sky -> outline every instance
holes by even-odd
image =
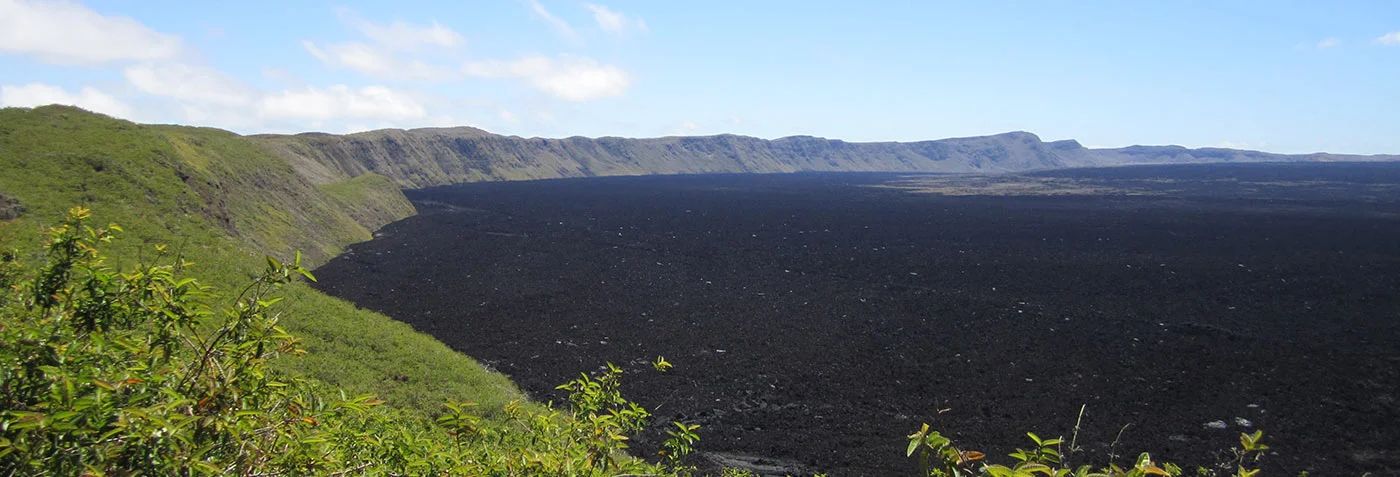
[[[333,1],[0,0],[0,105],[27,107],[52,103],[70,104],[141,123],[176,123],[223,128],[240,133],[352,132],[383,128],[471,126],[502,134],[532,137],[705,135],[730,133],[769,138],[806,134],[852,141],[911,141],[1029,131],[1047,140],[1076,139],[1088,147],[1173,144],[1302,153],[1400,154],[1400,2],[1235,1],[911,2],[575,0]]]

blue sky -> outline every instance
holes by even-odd
[[[140,122],[206,125],[244,133],[322,131],[340,133],[377,128],[470,125],[498,133],[528,136],[650,136],[733,133],[769,138],[803,134],[857,141],[910,141],[1026,130],[1048,140],[1074,138],[1091,147],[1161,144],[1234,147],[1284,152],[1400,153],[1400,2],[1087,2],[888,2],[595,0],[399,1],[390,2],[89,0],[82,2],[0,0],[0,103],[10,107],[65,102]]]

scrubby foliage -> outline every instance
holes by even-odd
[[[1008,464],[993,464],[986,462],[984,453],[955,446],[950,439],[931,429],[927,423],[920,430],[908,436],[907,456],[917,457],[921,474],[931,477],[955,477],[968,476],[991,477],[1031,477],[1041,475],[1049,477],[1137,477],[1160,476],[1175,477],[1183,474],[1182,468],[1173,464],[1156,462],[1149,453],[1142,453],[1126,467],[1111,461],[1102,467],[1084,464],[1073,467],[1066,456],[1076,450],[1072,441],[1068,443],[1059,438],[1044,439],[1034,433],[1026,433],[1034,444],[1028,449],[1019,448],[1008,456],[1015,462]],[[1240,435],[1241,447],[1231,449],[1232,459],[1213,468],[1198,468],[1196,474],[1205,477],[1231,476],[1238,477],[1253,477],[1259,475],[1258,463],[1268,446],[1261,443],[1262,431]]]
[[[503,419],[483,417],[472,403],[451,402],[435,421],[391,409],[369,396],[348,396],[324,384],[275,371],[267,365],[279,356],[301,354],[297,341],[279,326],[277,289],[299,277],[312,278],[297,259],[288,265],[269,258],[265,270],[227,304],[195,279],[183,277],[192,265],[179,257],[156,258],[171,264],[137,266],[121,272],[108,267],[99,248],[122,229],[114,225],[103,228],[88,227],[89,211],[75,207],[64,223],[48,231],[46,262],[29,272],[12,252],[0,258],[0,475],[615,475],[620,473],[671,474],[673,469],[622,455],[627,434],[640,429],[649,413],[618,393],[621,371],[614,367],[598,378],[586,375],[562,387],[572,390],[572,415],[516,401],[500,408]]]

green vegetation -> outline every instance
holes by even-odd
[[[908,436],[907,456],[917,457],[922,474],[931,477],[977,476],[982,477],[1030,477],[1041,475],[1048,477],[1118,477],[1179,476],[1183,474],[1182,468],[1170,463],[1158,463],[1147,453],[1142,453],[1129,466],[1123,467],[1112,459],[1104,466],[1097,468],[1087,464],[1071,466],[1069,457],[1078,451],[1072,440],[1068,444],[1061,438],[1044,439],[1033,433],[1026,433],[1034,444],[1030,449],[1018,449],[1009,455],[1013,461],[1010,465],[985,463],[985,453],[956,447],[950,439],[931,429],[928,424],[923,424],[920,430]],[[1232,460],[1218,464],[1213,468],[1198,468],[1196,474],[1203,477],[1231,476],[1238,477],[1251,477],[1259,475],[1258,462],[1269,447],[1261,443],[1262,430],[1249,434],[1240,434],[1241,447],[1231,449]]]
[[[288,265],[267,257],[265,270],[216,311],[212,303],[226,302],[196,279],[184,277],[193,265],[160,246],[152,246],[157,265],[138,264],[121,271],[110,267],[99,249],[122,229],[88,227],[89,210],[75,207],[66,221],[50,230],[45,262],[30,273],[13,252],[4,254],[0,266],[0,470],[4,475],[312,475],[562,475],[672,474],[673,470],[624,455],[626,435],[644,427],[649,412],[619,395],[621,370],[615,367],[597,378],[586,375],[560,387],[571,391],[572,414],[566,418],[550,408],[513,401],[500,406],[498,419],[481,416],[477,402],[449,402],[440,417],[433,419],[396,410],[367,395],[348,397],[319,382],[277,371],[268,365],[279,356],[296,356],[305,352],[279,322],[286,309],[275,292],[298,277],[313,278],[297,257]],[[695,441],[693,432],[667,444],[676,464]],[[695,427],[676,424],[688,433]]]
[[[260,273],[264,254],[288,259],[294,250],[305,250],[308,268],[322,262],[350,243],[369,239],[371,230],[413,213],[412,206],[388,180],[371,175],[333,184],[313,185],[283,160],[235,134],[207,128],[138,125],[69,107],[49,106],[31,109],[0,108],[0,190],[24,207],[20,217],[0,223],[0,243],[23,250],[37,250],[37,230],[63,222],[67,208],[77,204],[91,210],[94,217],[124,225],[124,239],[108,251],[112,263],[120,269],[151,255],[151,244],[169,244],[169,251],[197,264],[190,275],[218,291],[235,289]],[[403,324],[295,283],[283,289],[286,313],[281,325],[299,338],[310,353],[303,359],[274,359],[271,367],[341,387],[351,394],[373,394],[404,411],[426,416],[438,414],[442,401],[467,397],[492,407],[524,397],[504,376],[486,371],[479,364]]]

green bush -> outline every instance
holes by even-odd
[[[616,368],[596,379],[587,375],[562,387],[574,392],[570,417],[546,407],[513,402],[500,407],[501,419],[483,418],[472,403],[450,402],[437,420],[391,409],[369,396],[349,396],[327,385],[273,370],[268,363],[279,356],[301,354],[297,341],[278,325],[281,309],[276,290],[299,277],[312,278],[297,259],[288,265],[269,258],[265,270],[225,306],[213,308],[221,300],[196,280],[182,277],[191,264],[159,247],[156,261],[171,261],[170,265],[140,265],[123,272],[107,267],[99,248],[122,229],[87,227],[88,210],[75,208],[64,223],[48,231],[46,262],[28,272],[13,253],[0,254],[0,458],[0,475],[561,475],[672,474],[672,469],[622,455],[627,434],[640,429],[649,413],[619,395],[620,370]]]

